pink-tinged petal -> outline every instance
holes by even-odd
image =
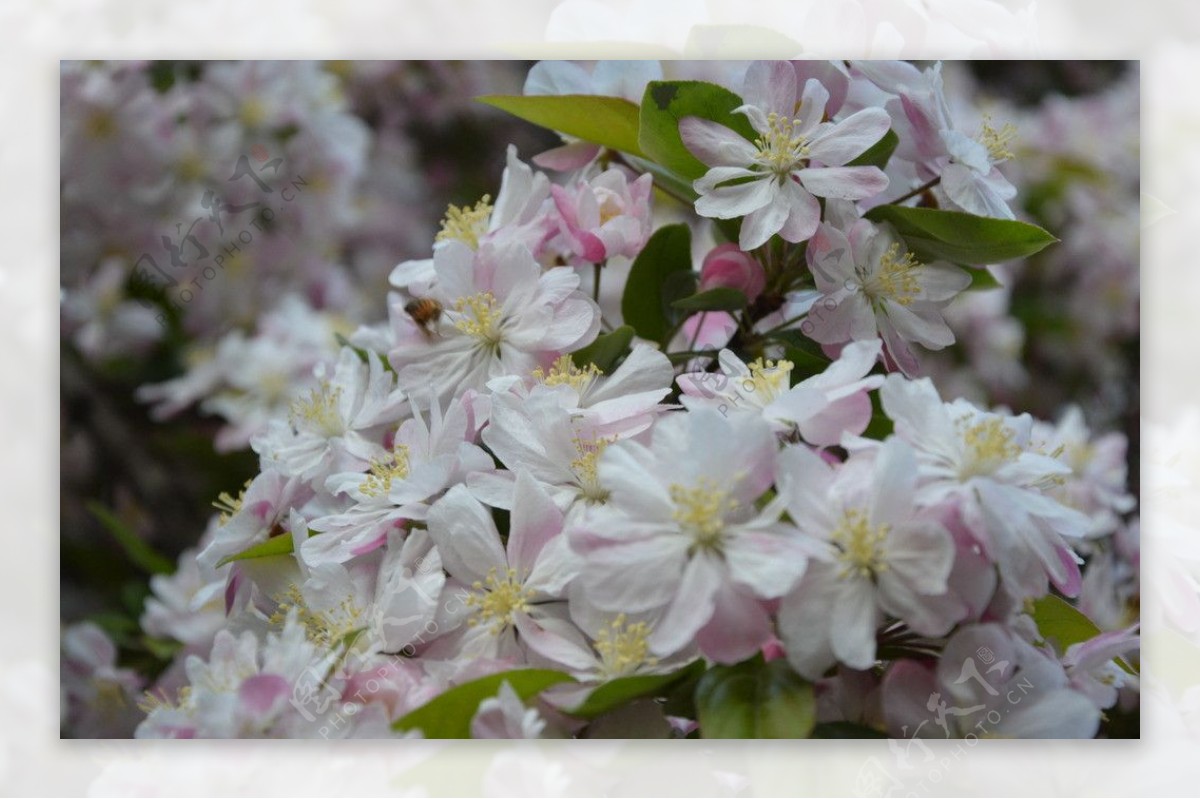
[[[257,674],[243,681],[238,689],[238,696],[240,704],[254,716],[263,716],[269,713],[287,697],[291,694],[292,690],[290,683],[281,676],[273,674]]]
[[[773,638],[773,631],[769,615],[758,600],[725,582],[718,592],[711,617],[696,635],[697,646],[706,657],[718,663],[731,664],[742,661],[754,655]]]
[[[537,155],[532,158],[533,163],[544,169],[563,172],[581,169],[586,166],[599,154],[601,146],[586,142],[575,142],[554,148]]]
[[[810,78],[805,83],[798,115],[799,123],[797,133],[808,135],[819,126],[824,116],[829,100],[829,92],[819,81]]]
[[[915,452],[912,447],[901,439],[893,437],[886,441],[877,453],[872,475],[872,488],[869,518],[872,525],[888,524],[892,526],[907,521],[912,515],[918,473]]]
[[[790,212],[779,231],[780,236],[789,242],[796,243],[809,239],[815,232],[819,224],[821,211],[819,202],[813,195],[802,187],[797,181],[789,179],[781,189]]]
[[[808,547],[798,539],[793,530],[791,535],[772,532],[753,531],[740,533],[727,544],[725,552],[727,564],[731,578],[745,590],[763,599],[776,599],[787,593],[801,577],[807,564]]]
[[[812,60],[797,61],[793,59],[792,64],[795,70],[798,86],[807,84],[808,80],[815,79],[830,93],[825,109],[829,116],[836,116],[845,101],[850,82],[844,66],[839,62]]]
[[[554,184],[551,188],[551,194],[557,211],[568,232],[572,235],[578,234],[580,227],[577,215],[574,198],[561,186]]]
[[[651,651],[659,655],[669,655],[683,648],[712,617],[717,597],[724,581],[723,569],[719,562],[705,554],[701,553],[691,558],[684,569],[682,577],[668,610],[653,631],[648,641]]]
[[[827,294],[844,287],[847,280],[854,276],[854,260],[850,244],[845,234],[832,225],[820,224],[807,245],[806,256],[810,270],[814,277],[817,289]]]
[[[888,187],[888,177],[876,167],[837,167],[809,168],[798,172],[797,176],[805,188],[815,196],[851,200],[860,200],[874,196]]]
[[[698,117],[683,117],[679,123],[679,131],[682,142],[695,157],[708,166],[743,167],[752,163],[757,152],[753,144],[741,135],[727,127],[712,121]]]
[[[830,644],[831,613],[836,599],[832,577],[827,567],[814,564],[794,591],[781,600],[777,624],[780,638],[783,640],[789,664],[799,673],[810,680],[818,680],[835,661]]]
[[[953,344],[955,339],[953,333],[941,317],[937,309],[929,306],[921,307],[920,303],[906,306],[896,302],[886,301],[884,305],[885,313],[901,337],[907,341],[915,341],[930,349],[937,350]],[[913,310],[915,306],[919,313]]]
[[[822,131],[809,145],[811,157],[815,160],[831,166],[841,166],[852,160],[880,141],[890,127],[891,121],[886,111],[880,108],[867,108],[856,113]]]
[[[1070,549],[1064,546],[1058,546],[1056,550],[1065,574],[1065,579],[1060,579],[1052,576],[1052,581],[1057,589],[1065,596],[1071,598],[1078,596],[1082,587],[1082,577],[1076,557]]]
[[[536,653],[554,662],[578,671],[587,671],[594,667],[596,658],[579,643],[548,630],[524,613],[514,616],[514,623],[525,644]]]
[[[855,669],[863,670],[871,668],[875,661],[875,632],[879,615],[875,599],[875,589],[867,580],[846,585],[846,590],[842,591],[833,605],[830,617],[831,633],[831,648],[838,660]]]
[[[884,343],[885,364],[890,371],[898,370],[911,379],[920,375],[920,360],[906,339],[899,334],[891,319],[886,316],[881,316],[878,320],[879,333]]]
[[[795,69],[789,61],[755,61],[747,69],[743,85],[742,97],[745,103],[789,118],[793,116],[795,111],[798,84]]]
[[[523,469],[518,472],[507,548],[509,565],[517,569],[523,577],[532,571],[544,546],[562,531],[563,515],[545,491],[529,473]]]
[[[872,407],[870,399],[865,390],[842,398],[831,403],[814,415],[797,423],[802,437],[808,442],[816,446],[834,446],[840,444],[843,434],[859,435],[865,430],[871,419]]]
[[[943,169],[941,185],[950,199],[964,211],[981,216],[1004,219],[1015,219],[1014,214],[1006,202],[978,172],[958,164],[952,164]]]
[[[825,534],[834,527],[828,495],[834,479],[834,474],[829,464],[807,447],[801,445],[785,446],[777,456],[777,483],[780,496],[784,498],[789,513],[804,532],[819,536]]]
[[[686,566],[688,541],[683,536],[659,535],[647,539],[630,541],[593,550],[587,554],[585,567],[579,578],[590,600],[601,609],[614,612],[636,613],[660,608],[668,604],[677,593]]]
[[[919,98],[903,94],[900,98],[903,111],[912,128],[913,142],[907,143],[924,159],[930,160],[944,154],[944,145],[940,136],[941,124],[931,98],[923,97]]]
[[[785,198],[781,196],[777,196],[768,204],[746,215],[741,226],[738,246],[743,250],[752,250],[766,243],[775,233],[779,232],[786,221],[790,212],[789,206]]]
[[[949,300],[967,288],[971,282],[971,276],[964,270],[950,264],[934,263],[921,266],[918,270],[918,278],[921,292],[919,298],[926,301],[938,301]]]
[[[912,660],[898,660],[889,667],[881,685],[883,715],[890,735],[895,738],[905,740],[915,737],[942,736],[941,728],[935,725],[927,706],[930,697],[940,692],[935,672],[929,668]]]
[[[859,291],[849,291],[842,289],[824,298],[813,305],[801,327],[801,332],[821,344],[838,344],[853,340],[868,340],[876,338],[876,319],[874,311],[865,296]]]
[[[771,177],[761,177],[746,183],[716,187],[706,191],[699,187],[705,179],[696,182],[697,191],[702,194],[695,203],[696,212],[703,216],[725,219],[745,216],[750,213],[774,202],[779,192],[778,184]],[[748,248],[743,244],[743,250]]]
[[[428,518],[428,530],[440,553],[447,572],[464,583],[484,580],[491,568],[503,573],[508,567],[507,559],[491,514],[471,495],[464,485],[455,485],[443,498],[433,505]]]

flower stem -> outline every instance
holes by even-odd
[[[939,184],[942,176],[938,176],[887,204],[898,205],[912,198],[921,194],[925,191]]]

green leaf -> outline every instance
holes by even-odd
[[[572,359],[576,366],[582,368],[592,363],[606,374],[610,373],[619,358],[626,353],[635,334],[634,328],[628,325],[624,325],[609,333],[601,335],[591,344],[571,354]]]
[[[887,734],[868,726],[847,722],[827,722],[815,726],[811,737],[815,739],[871,739],[888,738]]]
[[[730,128],[752,142],[757,136],[744,115],[732,113],[733,109],[745,104],[740,96],[718,85],[701,81],[653,81],[648,84],[642,100],[638,140],[644,155],[684,178],[693,180],[705,174],[708,168],[692,154],[683,143],[679,133],[679,122],[683,117],[695,116],[711,120]]]
[[[1069,646],[1091,640],[1102,633],[1099,627],[1082,612],[1062,598],[1053,594],[1048,594],[1032,603],[1031,615],[1043,640],[1052,643],[1063,654]],[[1137,673],[1121,657],[1115,660],[1128,673]]]
[[[899,143],[899,138],[890,128],[880,140],[846,165],[851,166],[875,166],[883,170]]]
[[[217,568],[234,561],[257,559],[265,558],[288,554],[294,552],[294,540],[291,534],[283,533],[248,548],[239,553],[227,556],[218,562]],[[316,534],[310,530],[309,535]]]
[[[706,738],[807,738],[814,729],[816,712],[813,687],[791,669],[785,660],[779,659],[764,663],[757,659],[730,666],[716,666],[704,675],[697,686],[696,701],[701,735]]]
[[[967,270],[971,278],[971,282],[966,289],[970,291],[1002,288],[1003,286],[989,269],[982,267]]]
[[[637,156],[644,154],[639,145],[639,109],[634,103],[621,98],[584,95],[532,96],[490,95],[476,98],[480,101],[538,125],[597,144]]]
[[[654,233],[633,263],[622,299],[622,314],[625,322],[633,327],[639,336],[649,340],[662,342],[672,327],[667,313],[671,289],[676,288],[683,278],[675,275],[693,277],[689,228],[684,223],[663,226]]]
[[[92,501],[87,503],[88,509],[114,538],[132,563],[145,572],[152,574],[168,574],[174,572],[175,566],[169,559],[155,551],[150,545],[131,530],[114,514],[100,503]]]
[[[883,411],[878,392],[871,392],[869,396],[872,404],[872,415],[867,427],[863,433],[864,437],[882,441],[892,434],[894,427],[894,421]]]
[[[692,312],[701,311],[733,311],[740,310],[746,307],[748,301],[744,293],[736,289],[725,287],[716,287],[673,302],[670,306],[676,309]]]
[[[917,257],[925,261],[943,260],[972,265],[985,265],[1028,256],[1059,240],[1040,227],[1019,221],[989,218],[953,211],[884,205],[869,210],[865,216],[873,221],[891,223]]]
[[[639,698],[664,696],[670,692],[675,686],[704,672],[705,668],[703,661],[695,661],[684,668],[668,674],[638,675],[614,679],[604,683],[593,690],[579,706],[567,712],[571,715],[586,718],[594,718]]]
[[[393,723],[393,729],[400,731],[420,729],[427,739],[469,738],[471,720],[484,700],[496,696],[503,682],[508,682],[516,694],[525,701],[551,686],[564,682],[574,682],[573,678],[563,672],[538,669],[520,669],[491,675],[455,686]]]

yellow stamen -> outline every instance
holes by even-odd
[[[755,157],[755,162],[765,167],[782,180],[807,161],[809,150],[806,138],[797,131],[801,120],[787,118],[773,112],[767,116],[768,130],[754,141],[759,153]]]
[[[493,208],[490,202],[490,195],[485,195],[473,206],[449,206],[441,224],[441,228],[434,241],[456,240],[463,242],[473,249],[478,249],[480,238],[487,232],[487,228]]]
[[[994,162],[1000,162],[1016,157],[1011,147],[1017,135],[1017,129],[1010,123],[1005,123],[998,129],[992,126],[990,115],[984,114],[980,132],[977,139],[988,151],[990,160]]]
[[[466,599],[465,604],[474,610],[474,614],[468,621],[468,625],[490,624],[492,635],[498,635],[513,622],[514,615],[519,612],[526,612],[535,593],[533,590],[524,588],[515,569],[508,568],[503,579],[497,576],[497,571],[494,566],[489,571],[484,581],[475,581],[471,587],[476,591]]]
[[[657,658],[649,656],[647,640],[652,629],[645,621],[627,625],[625,614],[619,614],[608,626],[600,630],[595,639],[594,647],[601,659],[601,672],[606,680],[629,675],[644,665],[653,666],[657,664]]]
[[[236,498],[232,497],[228,492],[221,492],[216,500],[212,502],[212,506],[220,512],[219,524],[223,526],[227,524],[233,515],[239,512],[242,506],[245,496],[246,491],[253,480],[247,480]]]
[[[338,404],[341,392],[340,388],[332,389],[328,382],[323,381],[319,387],[311,389],[308,397],[297,400],[292,404],[289,415],[290,424],[295,428],[301,419],[318,430],[330,436],[343,432],[343,426],[338,414]]]
[[[410,467],[409,460],[409,447],[398,443],[394,448],[392,453],[389,457],[372,461],[368,473],[360,485],[360,491],[364,496],[375,497],[386,495],[390,492],[394,480],[402,481],[408,477]]]
[[[673,517],[694,539],[692,550],[703,550],[720,553],[723,549],[726,516],[735,511],[739,506],[739,502],[729,496],[728,492],[717,487],[716,481],[702,476],[693,488],[689,488],[679,484],[669,485],[669,496],[676,506]]]
[[[610,492],[601,485],[598,475],[598,461],[607,447],[614,439],[600,439],[590,440],[576,437],[573,441],[579,456],[571,462],[571,467],[583,491],[584,499],[594,503],[601,503],[608,499]]]
[[[298,586],[292,583],[284,593],[274,597],[279,606],[269,619],[270,624],[283,625],[291,611],[295,610],[297,619],[305,629],[306,638],[321,648],[328,650],[341,644],[352,633],[362,628],[360,621],[364,611],[351,597],[344,598],[337,606],[324,610],[312,610]]]
[[[483,292],[456,300],[455,309],[460,316],[454,322],[455,327],[462,332],[473,337],[494,348],[501,340],[499,325],[502,316],[492,292]]]
[[[794,364],[787,360],[771,361],[760,357],[748,365],[750,375],[742,379],[742,388],[745,392],[754,394],[755,398],[764,404],[771,402],[782,392],[787,390],[790,385],[790,373]]]
[[[921,291],[915,272],[920,265],[911,252],[901,252],[899,242],[893,242],[881,257],[876,272],[865,288],[868,295],[875,299],[888,299],[908,307]]]
[[[960,478],[964,479],[973,476],[990,474],[1007,462],[1017,457],[1021,451],[1020,447],[1012,441],[1013,431],[1005,425],[1003,419],[995,417],[970,425],[968,419],[960,419],[957,423],[967,449],[968,460],[961,471]]]
[[[845,510],[842,521],[831,535],[831,540],[841,549],[838,558],[843,565],[839,577],[843,579],[854,577],[864,579],[871,579],[888,568],[884,559],[883,544],[887,537],[890,527],[885,524],[871,527],[866,512],[856,509]]]
[[[570,355],[563,355],[555,361],[548,374],[540,366],[532,371],[533,378],[548,386],[568,385],[581,394],[596,377],[600,376],[604,373],[594,364],[590,364],[585,368],[576,367]]]

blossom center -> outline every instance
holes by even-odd
[[[394,480],[402,481],[408,477],[410,467],[409,458],[409,449],[406,445],[398,444],[387,458],[372,460],[369,471],[360,485],[360,491],[364,496],[373,497],[387,495],[390,491]]]
[[[628,675],[643,665],[654,666],[657,662],[657,658],[648,656],[648,645],[647,640],[651,631],[647,622],[627,623],[625,614],[621,613],[608,626],[601,629],[595,638],[594,647],[601,659],[601,672],[607,680]]]
[[[449,206],[441,224],[441,229],[435,237],[435,241],[457,240],[466,244],[472,249],[478,249],[480,238],[486,234],[493,207],[490,202],[490,195],[485,195],[473,206]]]
[[[747,365],[750,374],[742,379],[742,388],[744,392],[753,394],[764,405],[768,404],[790,387],[790,373],[794,364],[787,360],[771,361],[760,358]]]
[[[499,344],[501,339],[500,331],[501,313],[494,296],[491,292],[482,292],[475,295],[458,299],[454,307],[460,317],[454,321],[455,327],[462,332],[493,348]]]
[[[702,476],[693,488],[675,484],[669,485],[669,494],[676,507],[672,517],[694,538],[693,549],[721,553],[723,549],[726,516],[740,507],[738,501],[730,497],[728,492],[717,487],[716,481]]]
[[[809,154],[807,138],[799,132],[800,120],[782,116],[772,111],[767,117],[767,131],[761,134],[755,141],[758,152],[754,158],[755,162],[781,178],[790,174],[807,161]]]
[[[1010,123],[1005,123],[998,129],[992,125],[990,115],[985,114],[982,121],[981,130],[976,140],[988,150],[989,158],[993,163],[1005,161],[1015,157],[1015,153],[1011,149],[1017,134],[1015,126]]]
[[[571,462],[571,468],[577,479],[582,490],[584,498],[593,503],[606,502],[611,493],[601,485],[598,475],[598,461],[611,440],[607,439],[599,439],[591,440],[576,437],[573,441],[579,456]]]
[[[289,419],[293,429],[300,423],[327,437],[334,437],[344,432],[344,426],[337,411],[342,388],[332,388],[326,381],[318,387],[311,390],[308,397],[296,401],[291,407]]]
[[[887,565],[884,558],[883,545],[890,529],[889,525],[884,524],[872,526],[865,511],[857,509],[850,509],[845,511],[842,519],[831,535],[831,539],[840,549],[838,559],[843,566],[838,576],[843,579],[850,578],[870,579],[879,573],[887,570]]]
[[[1013,432],[1006,426],[1002,418],[991,418],[970,426],[966,419],[958,422],[967,452],[967,460],[960,472],[960,478],[965,479],[973,476],[993,474],[1001,465],[1019,456],[1021,449],[1012,441]]]
[[[247,480],[236,498],[232,497],[229,492],[221,492],[216,500],[212,502],[212,506],[220,512],[219,524],[223,526],[227,524],[233,516],[241,510],[244,500],[246,491],[252,482],[251,480]]]
[[[909,306],[920,293],[921,289],[916,276],[916,269],[921,265],[910,252],[906,251],[902,253],[898,242],[893,242],[881,256],[874,274],[863,283],[864,292],[874,300],[887,299],[904,306]]]
[[[476,593],[471,594],[465,601],[466,606],[474,610],[474,615],[467,621],[470,626],[485,624],[491,625],[491,634],[498,635],[511,624],[516,613],[527,611],[534,594],[533,590],[525,588],[519,579],[516,569],[509,568],[501,578],[493,566],[489,571],[484,581],[475,581],[472,586]]]
[[[350,597],[343,598],[337,605],[321,610],[313,610],[298,587],[293,583],[282,595],[276,597],[279,606],[269,619],[271,624],[283,625],[291,612],[295,611],[297,621],[303,626],[307,639],[322,649],[331,649],[345,642],[347,638],[363,627],[361,620],[365,610]]]
[[[594,364],[590,364],[585,368],[576,367],[570,355],[563,355],[555,361],[548,373],[544,372],[540,366],[532,372],[532,377],[545,385],[550,386],[568,385],[578,393],[582,394],[595,378],[603,374],[601,370]]]

